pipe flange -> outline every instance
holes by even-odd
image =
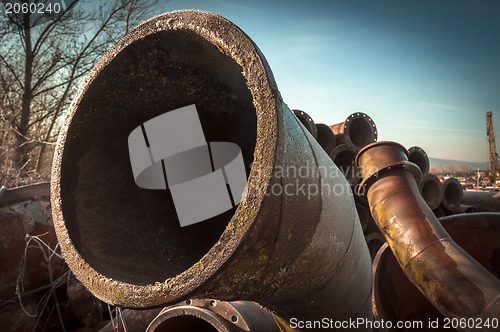
[[[401,144],[387,141],[383,141],[370,144],[360,150],[355,159],[355,162],[359,169],[363,179],[358,189],[358,196],[363,197],[367,192],[372,183],[376,181],[377,178],[386,172],[391,170],[400,169],[406,170],[410,172],[414,175],[417,185],[420,184],[422,177],[422,173],[419,167],[415,164],[408,161],[407,156],[408,154],[406,150]]]
[[[354,131],[356,124],[360,121],[364,121],[366,124],[358,130],[364,131],[364,135],[351,136],[350,134],[345,136],[345,143],[351,150],[355,152],[361,150],[365,146],[377,142],[378,134],[377,128],[374,122],[371,117],[364,113],[360,112],[357,112],[352,114],[345,120],[344,125],[344,133],[350,133],[352,126]]]

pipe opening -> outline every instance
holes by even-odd
[[[409,150],[408,156],[408,160],[416,164],[424,175],[428,173],[429,169],[429,165],[428,160],[424,154],[420,151],[416,150]]]
[[[439,186],[441,185],[432,180],[428,180],[423,183],[422,188],[422,196],[431,208],[436,208],[440,203],[440,199],[441,199],[439,194],[440,190]]]
[[[165,320],[154,328],[154,332],[197,332],[201,331],[212,332],[216,332],[221,331],[208,322],[198,317],[190,315],[182,315],[180,316],[172,317]]]
[[[207,142],[233,142],[241,148],[247,175],[253,160],[256,138],[256,114],[252,97],[239,65],[202,37],[188,30],[170,30],[155,33],[132,43],[114,57],[97,75],[77,107],[67,134],[62,157],[61,172],[61,192],[62,210],[69,235],[76,249],[90,266],[107,277],[137,285],[145,285],[163,281],[186,270],[203,257],[222,235],[236,208],[212,218],[186,227],[180,227],[170,190],[149,190],[138,187],[133,178],[128,149],[128,135],[137,127],[156,116],[195,103]]]
[[[461,187],[454,182],[450,182],[445,186],[444,191],[444,199],[448,205],[448,206],[453,207],[455,207],[459,205],[461,197]]]
[[[373,143],[374,139],[373,133],[372,126],[368,121],[363,118],[356,118],[351,121],[348,127],[348,135],[351,141],[356,147],[361,148],[371,143]]]

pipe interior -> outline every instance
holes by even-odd
[[[447,204],[451,206],[455,206],[459,204],[461,187],[455,182],[448,182],[444,189],[444,199],[446,200]]]
[[[352,143],[357,147],[361,148],[373,142],[374,138],[373,134],[372,125],[368,121],[363,118],[354,118],[348,127],[348,134]]]
[[[154,330],[154,332],[198,332],[202,331],[211,332],[218,332],[218,329],[208,322],[202,319],[195,316],[189,315],[182,315],[180,316],[172,317],[167,319],[158,325]]]
[[[139,188],[133,178],[128,149],[128,136],[132,130],[151,118],[187,105],[196,104],[206,140],[237,143],[241,148],[247,175],[252,161],[256,139],[256,115],[251,94],[242,75],[242,68],[229,57],[221,53],[218,48],[189,30],[159,32],[132,43],[115,57],[98,75],[88,88],[72,120],[64,147],[61,174],[62,209],[67,229],[75,247],[89,265],[107,277],[137,285],[144,285],[163,281],[186,270],[207,253],[224,231],[234,212],[235,208],[213,218],[185,227],[180,226],[169,190],[150,190]]]
[[[420,169],[423,175],[424,174],[428,173],[428,166],[427,161],[425,155],[418,151],[411,151],[408,156],[408,160],[411,162],[415,163]]]

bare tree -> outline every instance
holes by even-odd
[[[54,145],[62,113],[68,106],[81,80],[101,56],[133,27],[152,15],[158,8],[158,0],[117,0],[105,1],[65,0],[66,7],[51,16],[27,13],[2,17],[0,23],[0,119],[1,123],[0,128],[0,157],[1,165],[0,182],[13,183],[12,179],[22,177],[39,170],[47,145]],[[54,0],[21,0],[25,4],[54,4]]]

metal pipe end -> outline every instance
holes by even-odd
[[[312,118],[305,112],[301,110],[294,109],[292,112],[299,120],[304,126],[311,135],[317,140],[318,136],[316,125]]]
[[[437,176],[433,174],[426,174],[423,178],[419,188],[421,195],[429,206],[430,210],[435,210],[441,203],[443,199],[443,188],[442,184]]]
[[[411,162],[415,163],[420,169],[424,177],[429,173],[430,167],[428,155],[426,153],[422,148],[415,146],[414,147],[410,147],[408,150],[408,160]]]
[[[251,39],[233,23],[216,14],[195,10],[183,10],[163,14],[146,21],[127,34],[102,57],[86,77],[69,108],[59,136],[52,167],[51,198],[55,228],[64,258],[77,278],[101,300],[123,307],[142,308],[157,306],[185,298],[212,277],[236,250],[258,214],[274,163],[278,134],[278,112],[283,112],[283,104],[271,71],[264,57]],[[240,146],[245,165],[252,175],[252,183],[239,205],[207,221],[186,227],[180,227],[172,198],[163,191],[142,189],[135,184],[130,165],[127,138],[134,128],[161,114],[190,104],[196,104],[206,141],[230,141]]]
[[[378,132],[375,124],[371,117],[364,113],[360,112],[357,112],[350,115],[345,121],[343,130],[345,143],[350,149],[356,153],[362,149],[365,146],[377,141],[378,136]]]
[[[442,203],[445,208],[451,211],[457,211],[460,207],[463,197],[463,190],[461,185],[459,181],[455,178],[447,178],[443,183],[443,198]]]
[[[407,159],[407,150],[399,143],[388,141],[374,142],[360,150],[356,156],[355,162],[359,169],[362,178],[363,179],[357,193],[361,196],[367,193],[370,186],[374,182],[383,174],[387,171],[395,169],[401,169],[409,171],[414,175],[417,185],[421,182],[422,174],[418,166]]]

